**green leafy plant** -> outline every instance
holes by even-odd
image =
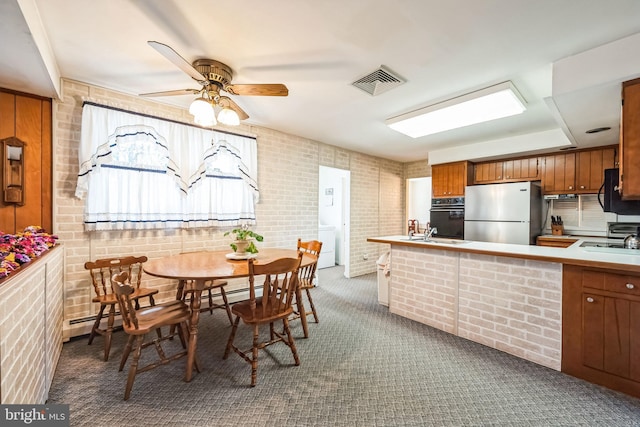
[[[258,250],[253,242],[248,239],[255,239],[256,241],[263,242],[263,236],[249,229],[248,225],[244,225],[239,228],[234,229],[223,234],[227,236],[231,234],[235,235],[236,241],[249,241],[249,244],[245,251],[253,254],[258,252]],[[232,242],[230,246],[236,253],[238,248],[237,244]]]

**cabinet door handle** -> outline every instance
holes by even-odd
[[[594,298],[591,297],[587,297],[586,300],[587,302],[592,303],[594,302]]]
[[[633,289],[635,288],[634,284],[630,283],[627,283],[626,286],[627,289]]]
[[[585,186],[583,185],[580,186],[581,189],[585,189]]]
[[[571,190],[573,189],[573,186],[569,185],[571,186],[568,186],[568,189]]]

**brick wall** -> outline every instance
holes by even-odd
[[[556,370],[561,368],[561,308],[562,264],[543,262],[514,258],[483,255],[441,250],[393,246],[390,284],[389,307],[391,312],[500,350]]]
[[[404,220],[404,171],[401,163],[381,159],[265,128],[242,125],[228,130],[258,137],[258,181],[261,192],[261,200],[256,209],[258,225],[255,230],[265,236],[264,245],[275,247],[295,247],[297,238],[312,239],[317,237],[318,213],[318,174],[320,165],[351,170],[351,205],[350,276],[374,272],[376,255],[383,245],[367,243],[366,237],[400,233]],[[191,117],[187,111],[143,98],[128,95],[78,82],[63,80],[63,99],[54,103],[54,231],[66,246],[65,289],[65,331],[70,331],[71,324],[96,315],[96,305],[91,303],[92,293],[83,263],[99,257],[146,254],[150,259],[181,252],[202,249],[228,249],[229,237],[223,237],[224,230],[167,230],[102,232],[86,233],[82,227],[83,201],[74,197],[78,167],[78,152],[83,97],[129,110],[191,123]],[[160,299],[172,298],[175,284],[167,280],[148,277],[147,285],[160,289]]]
[[[557,263],[542,262],[522,259],[462,253],[460,257],[459,302],[459,312],[458,335],[560,371],[561,353],[561,341],[562,265]]]
[[[391,284],[389,299],[389,308],[391,312],[451,333],[456,333],[457,313],[458,257],[456,252],[448,251],[394,246],[391,253],[392,261]]]
[[[405,177],[406,179],[427,177],[432,176],[431,167],[427,160],[414,161],[416,162],[405,163]]]
[[[4,281],[0,287],[0,365],[0,404],[45,404],[49,389],[62,348],[62,330],[63,248],[59,247],[49,252],[41,258],[28,265],[24,270]]]

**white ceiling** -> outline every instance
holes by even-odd
[[[285,83],[289,89],[289,97],[231,96],[250,116],[247,122],[353,150],[399,161],[426,159],[430,152],[458,150],[471,159],[483,158],[483,143],[501,147],[504,154],[536,152],[536,138],[526,137],[526,145],[511,144],[509,138],[561,128],[567,139],[554,145],[595,146],[618,143],[619,82],[640,75],[640,67],[627,70],[640,56],[640,43],[622,45],[611,42],[640,34],[640,0],[406,0],[386,1],[324,0],[320,1],[260,0],[215,1],[207,0],[0,0],[0,87],[56,98],[60,91],[60,76],[132,94],[200,87],[146,43],[151,39],[170,45],[188,61],[206,57],[226,63],[234,69],[234,83]],[[514,83],[528,103],[528,110],[522,115],[415,139],[386,128],[385,119],[507,80]],[[373,97],[350,84],[383,65],[407,80],[406,84]],[[193,96],[155,98],[162,102],[187,108]],[[601,45],[618,51],[605,56],[589,55]],[[610,131],[586,136],[585,129],[611,125]]]

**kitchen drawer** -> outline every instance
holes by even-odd
[[[628,294],[640,296],[640,277],[627,275],[606,273],[604,279],[604,289],[608,291]]]
[[[582,273],[582,279],[581,281],[583,289],[587,291],[590,289],[596,289],[603,290],[605,289],[604,280],[605,273],[601,271],[596,271],[587,269],[583,269],[581,273]]]

